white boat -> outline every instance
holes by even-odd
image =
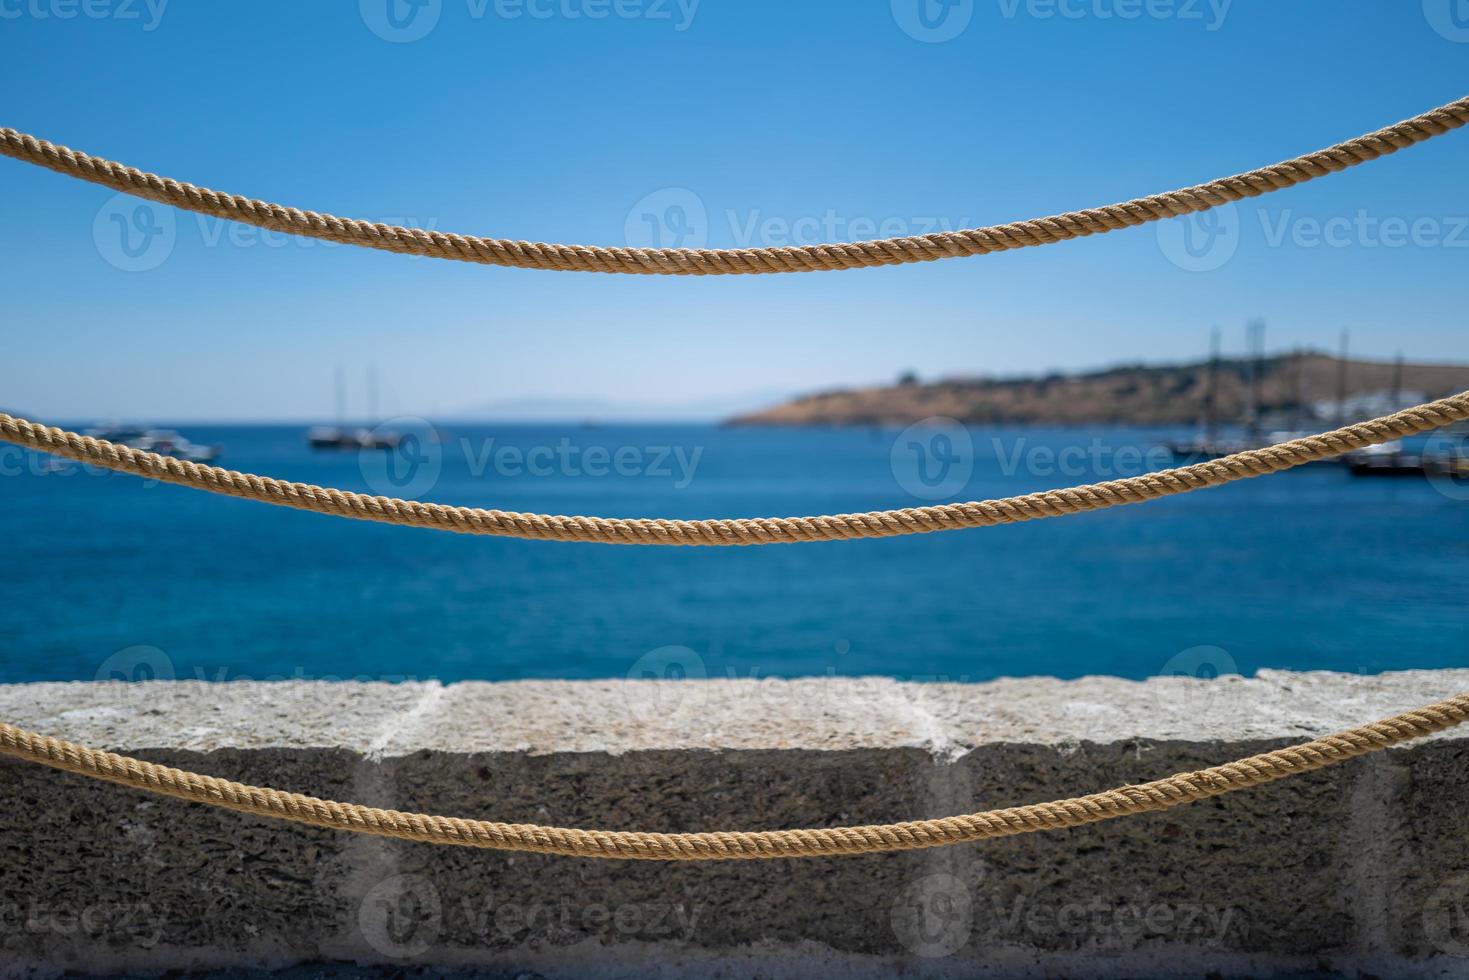
[[[198,463],[212,462],[221,454],[222,446],[195,444],[175,430],[143,427],[110,423],[85,430],[85,435],[123,445],[131,448]]]
[[[194,443],[174,430],[160,429],[150,429],[137,438],[125,441],[124,444],[136,449],[197,463],[206,463],[214,461],[220,455],[221,447],[214,445],[203,445]]]

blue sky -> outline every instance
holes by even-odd
[[[679,0],[430,0],[414,20],[407,0],[346,2],[225,4],[122,0],[0,0],[1,125],[203,185],[349,216],[528,239],[620,244],[654,233],[732,246],[996,223],[1129,198],[1276,161],[1409,116],[1469,92],[1469,14],[1461,0],[1298,0],[1289,4],[1212,0],[961,0],[944,14],[937,0],[862,2]],[[674,415],[704,414],[805,390],[885,380],[908,368],[929,378],[1199,357],[1214,323],[1240,348],[1247,318],[1266,317],[1271,347],[1332,346],[1345,327],[1361,355],[1469,361],[1463,286],[1469,266],[1469,132],[1238,208],[1229,252],[1179,258],[1177,233],[1146,228],[1021,252],[908,267],[783,277],[635,278],[498,269],[284,240],[179,213],[166,254],[126,255],[110,191],[0,159],[0,258],[6,294],[0,405],[45,419],[299,419],[330,416],[335,365],[357,380],[373,364],[382,378],[382,412],[456,416],[492,403],[599,404]]]

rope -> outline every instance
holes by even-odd
[[[1166,809],[1315,770],[1457,726],[1469,718],[1469,693],[1371,724],[1219,766],[1075,798],[951,817],[882,825],[749,832],[659,833],[589,830],[493,822],[378,809],[232,782],[81,746],[0,723],[0,754],[168,797],[318,827],[437,844],[593,858],[653,860],[723,860],[831,856],[927,848],[1084,825],[1123,816]]]
[[[1469,417],[1469,391],[1389,415],[1320,434],[1194,464],[1113,481],[988,500],[852,514],[799,517],[692,520],[626,519],[522,513],[403,500],[279,480],[181,460],[0,414],[0,440],[98,467],[219,494],[341,517],[469,534],[528,539],[643,545],[747,545],[877,538],[999,525],[1085,512],[1160,498],[1275,472],[1441,427]]]
[[[1263,168],[1172,191],[1091,209],[987,227],[890,239],[793,247],[728,249],[688,248],[625,248],[539,243],[462,235],[348,219],[198,187],[60,146],[8,128],[0,129],[0,154],[158,203],[279,232],[407,254],[509,267],[630,274],[709,275],[820,271],[891,265],[983,254],[1062,241],[1197,212],[1303,183],[1384,156],[1463,126],[1469,119],[1469,96],[1371,133]]]

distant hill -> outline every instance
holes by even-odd
[[[535,422],[714,422],[788,396],[790,389],[764,389],[723,396],[663,401],[600,398],[594,397],[572,398],[553,397],[537,398],[509,398],[486,402],[451,413],[447,417],[460,420]]]
[[[929,417],[945,416],[976,424],[1096,424],[1175,425],[1195,424],[1204,417],[1210,372],[1209,361],[1176,365],[1127,365],[1084,373],[996,379],[954,379],[922,384],[911,377],[891,386],[844,389],[806,395],[771,408],[730,419],[736,425],[823,425],[906,424]],[[1399,383],[1398,403],[1407,405],[1469,388],[1469,364],[1404,364],[1351,360],[1345,362],[1346,419],[1368,417],[1391,410],[1394,383]],[[1263,419],[1335,420],[1340,359],[1318,352],[1273,355],[1261,361],[1260,406]],[[1241,358],[1219,361],[1215,399],[1217,419],[1226,426],[1246,418],[1252,360]]]

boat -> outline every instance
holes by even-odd
[[[1405,451],[1399,440],[1346,454],[1345,461],[1353,476],[1383,477],[1424,476],[1469,477],[1469,457],[1448,453],[1431,454],[1415,453]]]
[[[399,434],[378,432],[363,428],[352,429],[335,426],[318,426],[308,430],[307,437],[308,445],[313,449],[326,451],[335,450],[393,450],[400,444],[401,438]]]
[[[1266,432],[1262,431],[1267,417],[1263,410],[1261,384],[1264,373],[1264,321],[1257,319],[1248,324],[1247,331],[1250,354],[1250,367],[1247,386],[1248,399],[1243,422],[1244,434],[1233,438],[1221,438],[1218,434],[1217,399],[1219,371],[1219,334],[1216,327],[1212,335],[1210,364],[1204,401],[1204,414],[1200,433],[1193,438],[1164,443],[1163,447],[1180,463],[1197,463],[1252,450],[1260,449],[1318,435],[1302,425],[1310,403],[1299,349],[1295,354],[1295,396],[1285,421],[1286,428]],[[1345,368],[1347,355],[1346,339],[1344,334],[1338,381],[1337,413],[1339,426],[1345,424],[1341,416],[1346,400]],[[1341,457],[1332,456],[1311,461],[1309,466],[1339,465],[1346,461]]]
[[[123,445],[130,448],[197,463],[209,463],[217,459],[222,453],[222,446],[195,443],[175,430],[143,427],[110,423],[86,430],[84,434],[90,437]]]
[[[114,422],[104,424],[84,430],[83,434],[89,437],[116,443],[124,443],[144,437],[148,431],[145,427],[125,425]]]
[[[349,427],[344,424],[345,408],[345,389],[342,369],[338,366],[335,379],[337,413],[338,423],[332,426],[316,426],[307,430],[307,443],[311,449],[322,451],[395,450],[401,442],[401,435],[394,432],[384,432],[364,427]],[[377,413],[377,384],[375,371],[370,371],[368,377],[369,416],[375,418]]]
[[[152,429],[146,431],[141,438],[124,443],[130,447],[196,463],[208,463],[217,459],[222,451],[218,445],[203,445],[194,443],[174,430]]]
[[[1175,458],[1179,462],[1190,463],[1216,459],[1250,449],[1259,448],[1259,444],[1242,440],[1226,440],[1201,436],[1194,439],[1167,443],[1165,447]]]
[[[1200,433],[1193,438],[1165,443],[1164,448],[1180,463],[1193,463],[1215,459],[1273,444],[1261,436],[1259,411],[1264,337],[1264,321],[1256,320],[1246,325],[1252,357],[1248,389],[1249,400],[1245,415],[1245,434],[1238,438],[1226,439],[1219,436],[1218,400],[1220,365],[1220,332],[1216,326],[1211,332],[1211,350],[1204,399],[1202,426]]]

